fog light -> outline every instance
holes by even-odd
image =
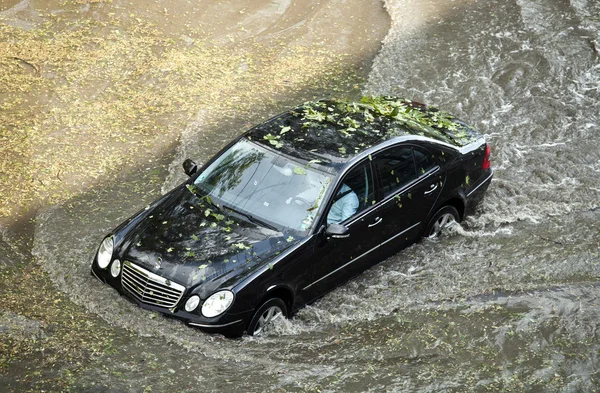
[[[185,309],[187,312],[191,312],[196,309],[200,301],[200,298],[196,295],[194,295],[190,297],[185,304]]]
[[[121,270],[121,264],[120,260],[116,259],[115,259],[112,264],[110,270],[111,275],[115,278],[120,274]]]

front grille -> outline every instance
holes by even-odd
[[[131,293],[135,298],[144,303],[167,308],[175,307],[184,293],[185,287],[179,284],[177,284],[129,262],[125,260],[123,267],[121,278],[121,282],[124,289]]]

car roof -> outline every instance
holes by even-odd
[[[323,164],[342,164],[373,147],[392,139],[410,140],[412,135],[417,140],[429,140],[460,149],[481,138],[481,134],[453,116],[436,108],[402,98],[387,96],[367,96],[356,102],[333,99],[307,102],[254,127],[245,134],[248,139],[281,151],[286,154],[308,161],[318,161]]]

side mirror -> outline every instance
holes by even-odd
[[[182,165],[185,173],[189,176],[192,176],[197,170],[197,165],[194,161],[190,159],[186,159],[183,163]]]
[[[349,228],[343,225],[337,224],[330,224],[327,228],[325,232],[326,237],[337,238],[347,238],[351,235],[347,232],[349,232]]]

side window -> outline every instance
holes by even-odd
[[[327,224],[340,223],[350,218],[375,203],[375,193],[372,172],[368,162],[359,165],[346,174],[334,197],[334,201],[327,215]]]
[[[411,147],[398,147],[385,150],[376,158],[376,165],[381,181],[383,196],[386,197],[393,194],[397,190],[417,178]]]
[[[415,163],[417,171],[417,175],[420,176],[436,166],[436,163],[432,153],[424,149],[415,147],[413,148]]]

